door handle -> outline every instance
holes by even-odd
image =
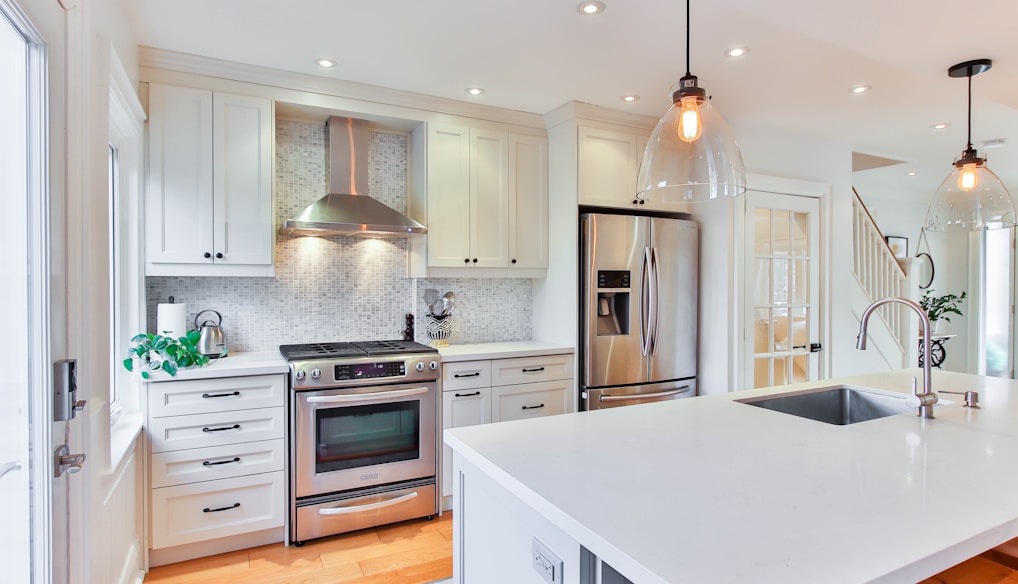
[[[651,310],[649,319],[650,335],[649,352],[652,356],[656,354],[657,343],[660,326],[660,309],[659,305],[660,301],[659,287],[658,264],[657,256],[655,247],[650,249],[650,302]]]
[[[348,514],[377,509],[394,505],[416,498],[418,494],[417,490],[413,492],[397,497],[376,502],[359,505],[343,506],[325,509],[321,509],[317,512],[322,516]]]
[[[651,315],[648,313],[651,312],[649,287],[650,285],[650,268],[651,259],[649,247],[645,247],[641,278],[641,352],[644,357],[648,356],[650,349],[651,326],[650,321]]]
[[[71,454],[68,444],[62,444],[54,453],[54,475],[57,479],[65,473],[74,474],[80,471],[87,457],[85,453]]]
[[[14,471],[19,470],[22,468],[20,461],[12,461],[0,465],[0,480],[7,474]]]
[[[426,387],[420,387],[409,389],[373,393],[353,394],[344,394],[324,396],[311,396],[306,398],[306,403],[337,403],[375,400],[384,399],[391,399],[423,394],[430,390]]]

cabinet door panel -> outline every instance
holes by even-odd
[[[150,84],[149,150],[150,166],[147,208],[146,263],[211,263],[213,247],[213,216],[212,199],[213,165],[212,147],[213,131],[213,105],[211,91]]]
[[[472,266],[483,267],[504,267],[508,265],[508,215],[509,211],[508,158],[508,133],[494,131],[470,129],[470,225],[470,256]]]
[[[547,139],[541,137],[520,135],[510,135],[509,182],[510,204],[508,222],[509,248],[509,267],[526,268],[547,268],[548,264],[549,215],[548,198]]]
[[[487,423],[491,422],[491,391],[489,387],[443,392],[443,429],[454,428]],[[442,458],[442,484],[441,489],[443,497],[452,495],[452,452],[449,447],[443,445]]]
[[[578,130],[578,195],[580,204],[608,205],[618,207],[632,207],[632,202],[636,197],[636,182],[639,162],[643,153],[638,151],[638,140],[636,134],[600,129],[581,127]]]
[[[547,416],[569,412],[573,387],[573,379],[562,380],[496,387],[492,387],[492,399],[493,405],[492,422],[499,422]]]
[[[427,181],[428,199],[428,265],[436,267],[464,267],[470,253],[470,213],[469,209],[470,189],[470,155],[469,130],[463,127],[445,126],[435,126],[428,129],[428,177]]]
[[[214,198],[213,213],[216,220],[214,254],[215,263],[253,265],[271,265],[275,235],[272,202],[272,106],[269,99],[218,93],[214,94]]]

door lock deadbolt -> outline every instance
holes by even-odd
[[[67,444],[63,444],[54,452],[54,475],[57,479],[65,473],[74,474],[80,471],[86,459],[86,454],[82,453],[76,454],[71,454]]]

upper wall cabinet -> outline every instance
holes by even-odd
[[[426,218],[422,218],[428,227],[427,235],[411,243],[417,248],[411,255],[411,273],[416,276],[537,276],[523,270],[545,270],[548,262],[548,225],[547,138],[484,128],[431,124],[415,134],[415,150],[424,150],[426,160],[416,153],[417,165],[426,169],[426,175],[415,183],[416,207],[426,209]],[[427,140],[422,145],[419,134],[425,131]],[[421,190],[427,201],[421,201]]]
[[[643,208],[647,204],[636,196],[637,177],[649,134],[639,134],[632,131],[616,130],[578,126],[578,199],[580,204],[624,208]]]
[[[275,236],[272,201],[273,108],[271,100],[152,83],[149,95],[149,140],[150,166],[147,198],[146,275],[177,276],[274,276],[273,256]]]

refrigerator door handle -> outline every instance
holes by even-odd
[[[650,316],[649,321],[650,334],[649,351],[650,355],[656,355],[657,344],[660,327],[660,309],[659,305],[660,299],[658,264],[658,260],[655,248],[650,248],[650,273],[651,277],[650,292]]]
[[[643,356],[646,357],[650,354],[651,334],[651,323],[654,317],[650,290],[651,249],[645,246],[641,279],[641,351]]]

